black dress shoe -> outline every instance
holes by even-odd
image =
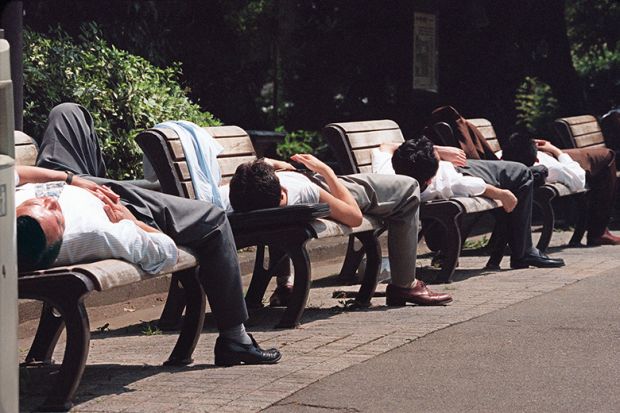
[[[248,334],[252,340],[252,344],[242,344],[220,336],[217,338],[215,346],[215,365],[220,366],[229,366],[243,364],[276,364],[281,358],[281,353],[275,348],[264,350],[260,348],[252,336]]]
[[[526,268],[530,266],[541,268],[552,268],[561,267],[565,265],[564,259],[558,258],[551,258],[544,254],[540,252],[537,254],[526,254],[523,258],[516,260],[511,260],[510,264],[511,268],[516,269]]]

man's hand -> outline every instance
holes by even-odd
[[[275,170],[279,171],[288,170],[293,170],[297,169],[294,166],[287,162],[279,160],[275,160],[270,158],[263,158],[263,161],[268,164],[272,166]]]
[[[461,167],[466,165],[466,157],[465,153],[462,149],[453,147],[434,145],[435,149],[440,159],[446,161],[450,162],[456,167]]]
[[[540,139],[534,139],[534,141],[538,150],[544,152],[548,153],[556,158],[558,158],[562,153],[562,151],[558,148],[551,144],[549,141]]]
[[[116,204],[120,200],[120,196],[113,191],[108,187],[103,185],[99,185],[94,182],[88,180],[78,176],[74,176],[71,185],[79,187],[83,189],[87,190],[107,204],[106,200]]]
[[[518,202],[517,198],[515,196],[512,192],[508,190],[502,189],[498,198],[502,203],[502,206],[505,211],[509,213],[513,211],[516,206]]]
[[[298,162],[302,164],[307,168],[312,171],[324,176],[327,174],[333,174],[333,170],[327,165],[323,162],[318,159],[314,156],[310,154],[298,154],[291,156],[291,160]]]
[[[103,209],[111,222],[116,223],[124,219],[127,219],[137,223],[137,220],[130,210],[118,201],[114,202],[109,199],[104,197],[102,200],[104,203]]]

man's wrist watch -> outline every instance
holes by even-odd
[[[69,185],[71,185],[73,180],[74,174],[73,172],[69,171],[65,171],[65,172],[67,175],[65,182]]]

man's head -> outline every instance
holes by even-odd
[[[406,141],[395,151],[392,157],[392,163],[395,173],[405,175],[411,177],[417,180],[420,186],[422,192],[428,185],[437,172],[439,164],[439,160],[437,156],[432,142],[426,137],[422,135],[418,138]]]
[[[236,212],[246,212],[259,209],[276,207],[283,204],[286,205],[286,193],[281,187],[280,182],[275,173],[275,169],[263,160],[259,159],[254,161],[245,163],[238,166],[230,182],[230,201],[233,208]]]
[[[30,271],[47,267],[51,265],[57,257],[59,252],[65,227],[65,220],[57,200],[53,197],[32,198],[16,207],[17,227],[18,266],[20,271]]]

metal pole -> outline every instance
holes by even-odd
[[[9,45],[6,40],[0,38],[0,236],[2,243],[0,250],[0,332],[0,398],[0,413],[12,413],[18,411],[18,372],[17,327],[18,323],[17,306],[18,291],[17,286],[16,241],[15,235],[16,229],[14,197],[15,190],[14,167],[13,159],[14,155],[14,136],[13,93],[10,72]]]
[[[13,86],[13,90],[15,129],[23,131],[23,39],[23,1],[8,1],[1,12],[0,21],[0,26],[5,30],[4,37],[11,46],[11,53],[10,58]]]

